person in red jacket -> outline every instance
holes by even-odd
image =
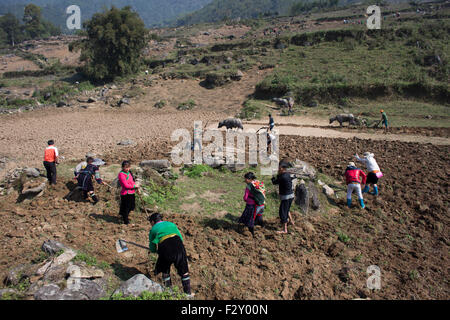
[[[347,204],[349,208],[351,208],[352,198],[351,198],[353,191],[356,191],[359,201],[361,208],[364,210],[365,206],[361,189],[361,183],[364,184],[366,183],[366,175],[361,169],[357,168],[354,162],[350,162],[347,167],[344,175],[346,180],[347,188]]]

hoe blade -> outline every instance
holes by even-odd
[[[127,251],[128,249],[127,245],[125,240],[118,239],[116,242],[116,249],[118,253],[121,253]]]

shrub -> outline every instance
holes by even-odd
[[[196,105],[195,101],[191,99],[190,99],[186,102],[184,102],[178,105],[177,109],[180,110],[189,110],[195,107]]]
[[[147,33],[144,23],[136,12],[133,12],[130,6],[125,7],[120,10],[113,6],[109,11],[95,14],[90,20],[84,23],[87,35],[87,38],[70,43],[69,51],[77,50],[81,50],[80,60],[86,63],[82,71],[90,78],[105,81],[124,76],[134,73],[138,71],[141,63],[141,52],[147,42]]]
[[[183,174],[191,178],[197,178],[201,177],[203,173],[212,171],[213,170],[210,166],[206,165],[193,165],[192,167],[186,168],[183,169]]]

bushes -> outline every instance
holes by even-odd
[[[240,112],[236,115],[237,118],[249,120],[254,119],[260,119],[263,115],[264,109],[261,105],[254,101],[249,100],[244,103],[243,107]]]
[[[178,105],[177,109],[180,110],[189,110],[193,109],[196,105],[195,101],[192,99],[190,99],[186,102],[184,102]]]
[[[210,172],[213,170],[210,166],[206,165],[193,165],[192,167],[184,168],[183,169],[183,174],[189,177],[190,178],[197,178],[202,177],[203,173]]]
[[[147,42],[147,32],[144,24],[137,13],[132,11],[131,7],[127,6],[120,10],[114,7],[105,12],[95,14],[92,19],[84,23],[88,38],[71,43],[69,47],[70,51],[77,50],[81,50],[80,60],[86,63],[82,71],[91,79],[105,81],[113,80],[117,77],[123,77],[138,71],[141,63],[141,52]]]

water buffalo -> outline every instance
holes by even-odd
[[[243,126],[241,121],[240,119],[232,118],[228,118],[230,119],[226,119],[220,122],[219,123],[218,128],[220,128],[224,126],[228,129],[238,128],[242,130],[243,130]]]
[[[330,117],[329,121],[330,124],[334,122],[334,121],[338,121],[341,127],[342,127],[343,122],[348,122],[350,126],[351,125],[357,125],[358,121],[356,119],[353,115],[354,114],[339,114],[334,117]]]

